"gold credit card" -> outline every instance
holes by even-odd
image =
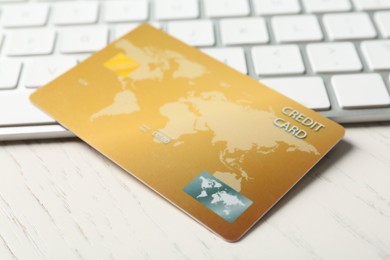
[[[344,129],[336,123],[217,61],[189,46],[148,25],[143,25],[116,41],[31,95],[32,102],[86,142],[202,224],[229,241],[238,240],[344,136]]]

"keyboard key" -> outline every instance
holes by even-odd
[[[166,20],[187,19],[193,19],[199,17],[199,4],[198,0],[189,0],[185,1],[181,0],[158,0],[154,2],[155,6],[155,15],[156,19],[161,20]]]
[[[370,68],[370,69],[375,70],[386,70],[390,69],[390,40],[376,40],[374,41],[368,41],[362,42],[361,47],[363,53]]]
[[[24,2],[27,0],[0,0],[0,3],[15,3],[20,2]]]
[[[298,0],[276,0],[278,1],[272,0],[253,0],[255,12],[258,15],[267,15],[288,14],[295,14],[300,12],[301,8]]]
[[[378,74],[356,74],[354,75],[343,75],[333,76],[331,80],[338,102],[342,108],[347,109],[360,108],[364,108],[385,107],[390,105],[390,98],[389,93],[380,75]]]
[[[30,88],[35,88],[40,87],[48,83],[70,69],[77,64],[76,59],[68,57],[51,57],[47,58],[36,59],[26,63],[26,72],[25,87]]]
[[[248,0],[204,0],[204,4],[205,12],[206,16],[211,17],[228,17],[247,16],[250,14],[250,10]]]
[[[133,30],[139,26],[139,23],[129,23],[127,24],[123,24],[117,25],[114,27],[113,40],[117,39],[123,36]]]
[[[381,33],[384,38],[390,38],[390,11],[385,11],[387,12],[379,12],[375,13],[374,17],[375,21],[377,24]]]
[[[9,5],[2,8],[2,25],[5,27],[29,27],[42,26],[46,24],[49,12],[49,8],[47,4],[39,3],[34,4],[21,4]]]
[[[285,45],[283,46],[262,46],[252,48],[252,56],[254,64],[255,71],[257,75],[264,76],[270,75],[293,74],[301,74],[305,72],[305,68],[302,59],[300,51],[298,47],[294,45]]]
[[[15,125],[43,124],[46,123],[54,123],[55,121],[37,108],[29,100],[29,96],[32,92],[0,91],[0,126]]]
[[[107,45],[108,41],[108,31],[106,27],[100,26],[94,27],[79,27],[62,29],[59,36],[60,40],[60,53],[89,53],[97,51],[101,49]]]
[[[214,30],[212,22],[207,20],[199,20],[197,21],[182,21],[172,22],[168,23],[168,33],[192,46],[201,46],[199,47],[205,46],[205,47],[214,45],[215,41]]]
[[[348,42],[344,43],[324,43],[310,44],[307,46],[307,50],[308,56],[314,72],[318,73],[341,72],[346,72],[361,71],[363,68],[356,50],[353,44]]]
[[[234,18],[230,19],[222,19],[220,22],[220,28],[221,34],[223,45],[255,44],[258,43],[267,43],[269,40],[267,29],[265,22],[263,18]]]
[[[303,3],[307,12],[311,13],[315,13],[334,12],[347,11],[351,10],[352,7],[349,1],[350,0],[303,0]]]
[[[118,39],[136,28],[141,24],[138,23],[129,23],[125,24],[119,24],[114,26],[114,31],[112,35],[112,40]],[[158,29],[161,29],[161,25],[158,23],[148,23]]]
[[[44,29],[22,30],[15,31],[8,36],[8,48],[6,52],[8,56],[20,56],[41,55],[45,55],[53,53],[55,38],[56,36],[54,31],[48,28]]]
[[[86,24],[92,24],[97,22],[98,16],[98,2],[59,2],[54,5],[54,9],[53,14],[54,24],[59,25],[65,25]]]
[[[246,60],[245,55],[245,54],[242,48],[236,47],[232,47],[234,48],[214,48],[202,49],[203,52],[216,59],[235,69],[244,74],[248,73]]]
[[[375,10],[386,9],[390,9],[390,1],[388,0],[353,0],[353,1],[355,5],[358,10]]]
[[[107,1],[103,4],[105,4],[105,11],[104,20],[111,23],[122,22],[142,21],[147,20],[149,15],[148,4],[147,0],[134,0],[130,1],[124,0],[114,0],[112,1]]]
[[[0,31],[0,54],[1,52],[2,45],[3,43],[3,39],[4,37],[2,33]]]
[[[344,13],[342,14],[325,14],[323,17],[324,25],[329,36],[330,40],[342,40],[365,39],[376,38],[376,32],[370,20],[369,16],[365,13]]]
[[[8,89],[12,89],[17,87],[19,79],[22,66],[22,64],[20,61],[8,60],[0,60],[0,90]]]
[[[326,110],[330,109],[330,103],[329,99],[323,80],[319,77],[295,77],[291,78],[270,78],[259,80],[264,84],[283,94],[299,103],[312,109],[319,110]]]
[[[321,40],[323,37],[317,18],[313,15],[297,15],[295,16],[287,16],[273,17],[271,21],[272,27],[274,31],[275,37],[278,42],[286,43],[291,42],[317,41]]]

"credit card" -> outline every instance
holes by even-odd
[[[228,241],[237,241],[314,166],[344,135],[344,129],[338,124],[290,99],[157,29],[145,24],[112,43],[31,95],[32,102],[98,151],[202,224]]]

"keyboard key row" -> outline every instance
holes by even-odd
[[[8,47],[5,52],[10,57],[24,56],[45,55],[52,54],[54,51],[56,37],[57,35],[55,31],[50,29],[34,29],[32,30],[24,30],[10,33],[7,37]],[[59,43],[59,51],[64,54],[73,53],[91,53],[99,50],[106,46],[108,42],[108,29],[104,27],[79,27],[75,28],[67,28],[63,29],[58,33]]]
[[[0,7],[2,15],[0,22],[5,28],[27,27],[44,26],[50,17],[54,24],[58,25],[81,24],[89,24],[96,23],[98,20],[100,5],[104,5],[102,12],[103,20],[110,23],[127,22],[146,21],[152,12],[157,20],[195,19],[201,16],[199,0],[158,0],[154,2],[154,7],[151,12],[148,0],[135,0],[131,1],[121,0],[113,0],[102,3],[97,1],[75,2],[77,1],[46,3],[27,3],[7,5]],[[227,17],[243,17],[251,15],[249,0],[203,0],[204,12],[206,17],[212,18]],[[298,0],[252,0],[254,8],[255,14],[261,15],[299,14],[302,10]],[[352,6],[349,0],[302,0],[306,13],[345,12],[352,10]],[[355,0],[355,4],[358,10],[377,10],[390,9],[390,0]],[[340,14],[340,19],[345,19],[344,16],[348,16],[348,13]]]
[[[300,13],[302,10],[298,0],[253,0],[254,7],[256,14],[261,15],[295,14]],[[308,13],[342,12],[344,12],[352,10],[352,3],[348,0],[302,0],[304,9]],[[357,10],[377,10],[390,9],[390,0],[352,0]]]
[[[390,106],[390,97],[389,92],[382,78],[379,74],[372,73],[368,74],[360,74],[338,75],[333,76],[330,83],[335,93],[339,106],[344,109],[384,107]],[[0,90],[15,88],[18,84],[22,69],[25,70],[24,74],[24,86],[28,88],[36,88],[41,86],[52,80],[74,66],[77,62],[75,58],[69,57],[53,57],[30,60],[23,66],[21,62],[14,60],[0,60]],[[327,110],[331,107],[326,88],[321,77],[311,76],[312,77],[269,78],[263,79],[260,81],[291,98],[313,109],[320,110]],[[241,48],[235,47],[236,48],[216,49],[203,49],[204,52],[221,61],[244,73],[247,72],[245,54]],[[0,99],[4,97],[4,93],[10,93],[0,91]],[[18,124],[15,120],[6,124]],[[18,99],[11,95],[11,100]],[[287,52],[294,49],[284,50]],[[6,117],[7,121],[11,120]]]
[[[304,49],[307,54],[311,68],[314,73],[331,73],[354,72],[358,72],[363,70],[363,64],[353,43],[345,42],[337,42],[335,43],[316,43],[308,44]],[[286,75],[303,74],[306,70],[302,58],[300,49],[295,45],[276,45],[272,46],[258,46],[252,48],[252,56],[255,72],[258,76]],[[365,41],[361,43],[361,48],[364,58],[367,62],[369,69],[375,71],[390,70],[390,40],[374,40],[370,41]]]
[[[314,15],[290,15],[286,16],[273,16],[270,22],[273,33],[277,42],[282,43],[322,41],[324,37],[318,18]],[[371,39],[376,37],[377,33],[371,20],[366,13],[336,13],[332,14],[325,14],[322,19],[326,33],[330,39],[336,41],[345,40]],[[229,19],[221,19],[220,24],[221,35],[223,39],[223,43],[227,45],[265,43],[269,42],[269,34],[264,18],[231,18]],[[92,24],[97,21],[98,7],[96,2],[59,2],[54,9],[54,25],[69,25]],[[25,7],[19,10],[13,5],[4,9],[2,24],[5,27],[15,27],[42,26],[46,24],[48,4],[34,4],[31,9]],[[106,22],[125,23],[147,20],[148,12],[147,7],[143,0],[129,1],[116,1],[110,1],[111,6],[106,8],[105,16]],[[390,11],[375,13],[374,20],[384,38],[390,37]],[[183,21],[168,22],[168,27],[172,28],[190,26],[189,34],[198,29],[193,29],[203,23],[212,23],[212,20],[189,20]],[[181,1],[173,6],[177,9],[186,9],[194,0],[185,3]],[[179,17],[191,18],[195,15],[183,10],[183,12],[175,12]],[[164,12],[159,14],[160,20],[171,16]],[[228,0],[217,0],[224,1],[229,6],[239,2]],[[207,25],[207,32],[214,26]],[[179,0],[168,0],[174,2]]]
[[[59,52],[66,54],[83,53],[92,53],[102,48],[108,43],[109,33],[106,27],[70,27],[61,29],[57,34],[51,29],[43,30],[34,29],[10,32],[6,37],[8,43],[4,53],[9,56],[28,56],[53,54],[57,38]],[[314,73],[347,72],[361,71],[363,67],[353,43],[339,43],[316,43],[308,44],[306,50]],[[256,73],[260,75],[299,74],[304,72],[301,55],[298,49],[290,50],[288,56],[273,56],[280,51],[284,55],[285,45],[275,46],[254,47],[253,56]],[[244,18],[234,25],[229,18],[221,21],[222,42],[226,45],[260,44],[268,41],[265,23],[262,18]],[[169,23],[168,30],[172,35],[194,46],[211,46],[215,44],[215,40],[213,24],[209,21],[187,21]],[[361,42],[362,52],[371,70],[381,70],[390,69],[390,40],[374,40]],[[117,25],[112,32],[115,38],[120,37],[129,30],[135,28],[138,24],[129,24],[125,25]],[[273,63],[266,63],[268,58],[273,59]],[[0,35],[0,48],[2,40],[2,35]],[[262,48],[261,55],[256,54]],[[159,23],[153,26],[160,27]],[[224,32],[230,30],[230,34]],[[264,70],[265,66],[269,69]]]
[[[38,88],[54,79],[65,72],[70,69],[77,64],[76,58],[70,57],[50,57],[48,58],[41,58],[33,59],[28,61],[23,64],[20,61],[7,59],[8,60],[0,60],[0,90],[13,89],[18,87],[20,76],[24,69],[24,87],[29,88]]]
[[[86,2],[61,2],[49,4],[45,3],[11,4],[13,5],[0,6],[0,10],[2,14],[0,21],[0,25],[6,28],[33,27],[39,27],[48,24],[50,10],[51,12],[52,10],[51,19],[55,25],[86,24],[92,24],[98,22],[99,8],[99,3],[95,1],[90,1]],[[149,6],[147,0],[119,1],[115,0],[104,3],[105,6],[103,16],[103,20],[109,23],[145,21],[149,18]]]
[[[20,92],[6,91],[0,93],[0,126],[15,125],[42,124],[55,123],[55,120],[50,117],[44,113],[30,102],[28,102],[29,98],[30,92]]]
[[[331,85],[335,93],[338,104],[343,109],[352,109],[367,108],[386,107],[390,107],[390,97],[389,92],[384,83],[382,77],[378,74],[362,74],[336,75],[331,78]],[[323,81],[320,77],[295,77],[293,78],[272,78],[262,79],[261,82],[266,85],[308,107],[317,110],[326,110],[330,109],[330,104],[326,88]]]
[[[298,16],[279,16],[271,18],[271,24],[276,41],[280,43],[311,42],[321,41],[324,37],[316,16],[312,15],[300,15]],[[269,42],[269,34],[264,18],[231,18],[229,19],[221,19],[219,25],[223,45],[263,44]],[[368,16],[363,13],[353,13],[349,14],[340,14],[324,15],[324,24],[330,38],[334,40],[343,40],[370,39],[376,37],[376,32]],[[208,35],[207,47],[215,43],[213,23],[208,20],[194,21],[188,21],[172,22],[168,23],[167,28],[168,32],[180,39],[184,39],[188,43],[195,46],[205,46],[203,41],[197,42],[196,37],[205,37]],[[204,34],[200,33],[204,30]]]
[[[366,13],[339,13],[335,14],[325,14],[323,17],[323,21],[326,32],[330,39],[335,41],[344,40],[371,39],[376,37],[377,35],[376,31],[369,17]],[[272,28],[277,42],[283,43],[298,42],[304,42],[321,41],[324,37],[320,25],[316,16],[312,15],[292,15],[288,16],[277,16],[272,18],[271,21]],[[379,27],[383,27],[382,34],[387,37],[390,20],[387,13],[386,14],[377,14],[378,24],[383,24]]]
[[[64,54],[73,54],[92,53],[106,46],[109,40],[109,32],[107,28],[103,27],[88,26],[88,27],[63,28],[57,32],[49,29],[45,30],[35,29],[14,31],[6,36],[7,48],[3,48],[5,54],[10,57],[51,55],[56,50]],[[364,68],[355,47],[352,43],[344,42],[337,42],[333,43],[309,43],[304,50],[308,56],[313,72],[318,73],[347,72],[359,72]],[[252,48],[252,57],[256,74],[261,76],[302,74],[306,71],[299,48],[293,45],[275,45],[271,46],[257,46]],[[222,40],[225,45],[260,44],[268,41],[265,24],[263,18],[244,18],[236,27],[227,20],[221,22],[221,33],[231,28],[231,34],[222,34]],[[209,21],[188,21],[177,23],[169,23],[168,32],[191,45],[203,47],[209,47],[215,45],[215,38],[213,24]],[[362,42],[360,46],[363,56],[371,70],[390,70],[390,40],[372,40]],[[113,29],[113,36],[120,37],[129,30],[135,28],[137,24],[119,25]],[[257,21],[257,26],[247,26],[247,22],[253,25],[253,20]],[[0,47],[2,38],[0,34]]]

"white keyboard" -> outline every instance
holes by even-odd
[[[261,81],[272,88],[321,113],[339,122],[390,121],[390,0],[149,0],[57,1],[0,0],[0,140],[61,137],[73,135],[29,103],[28,96],[32,91],[61,74],[110,42],[136,27],[140,22],[147,22],[196,47],[241,72]]]

